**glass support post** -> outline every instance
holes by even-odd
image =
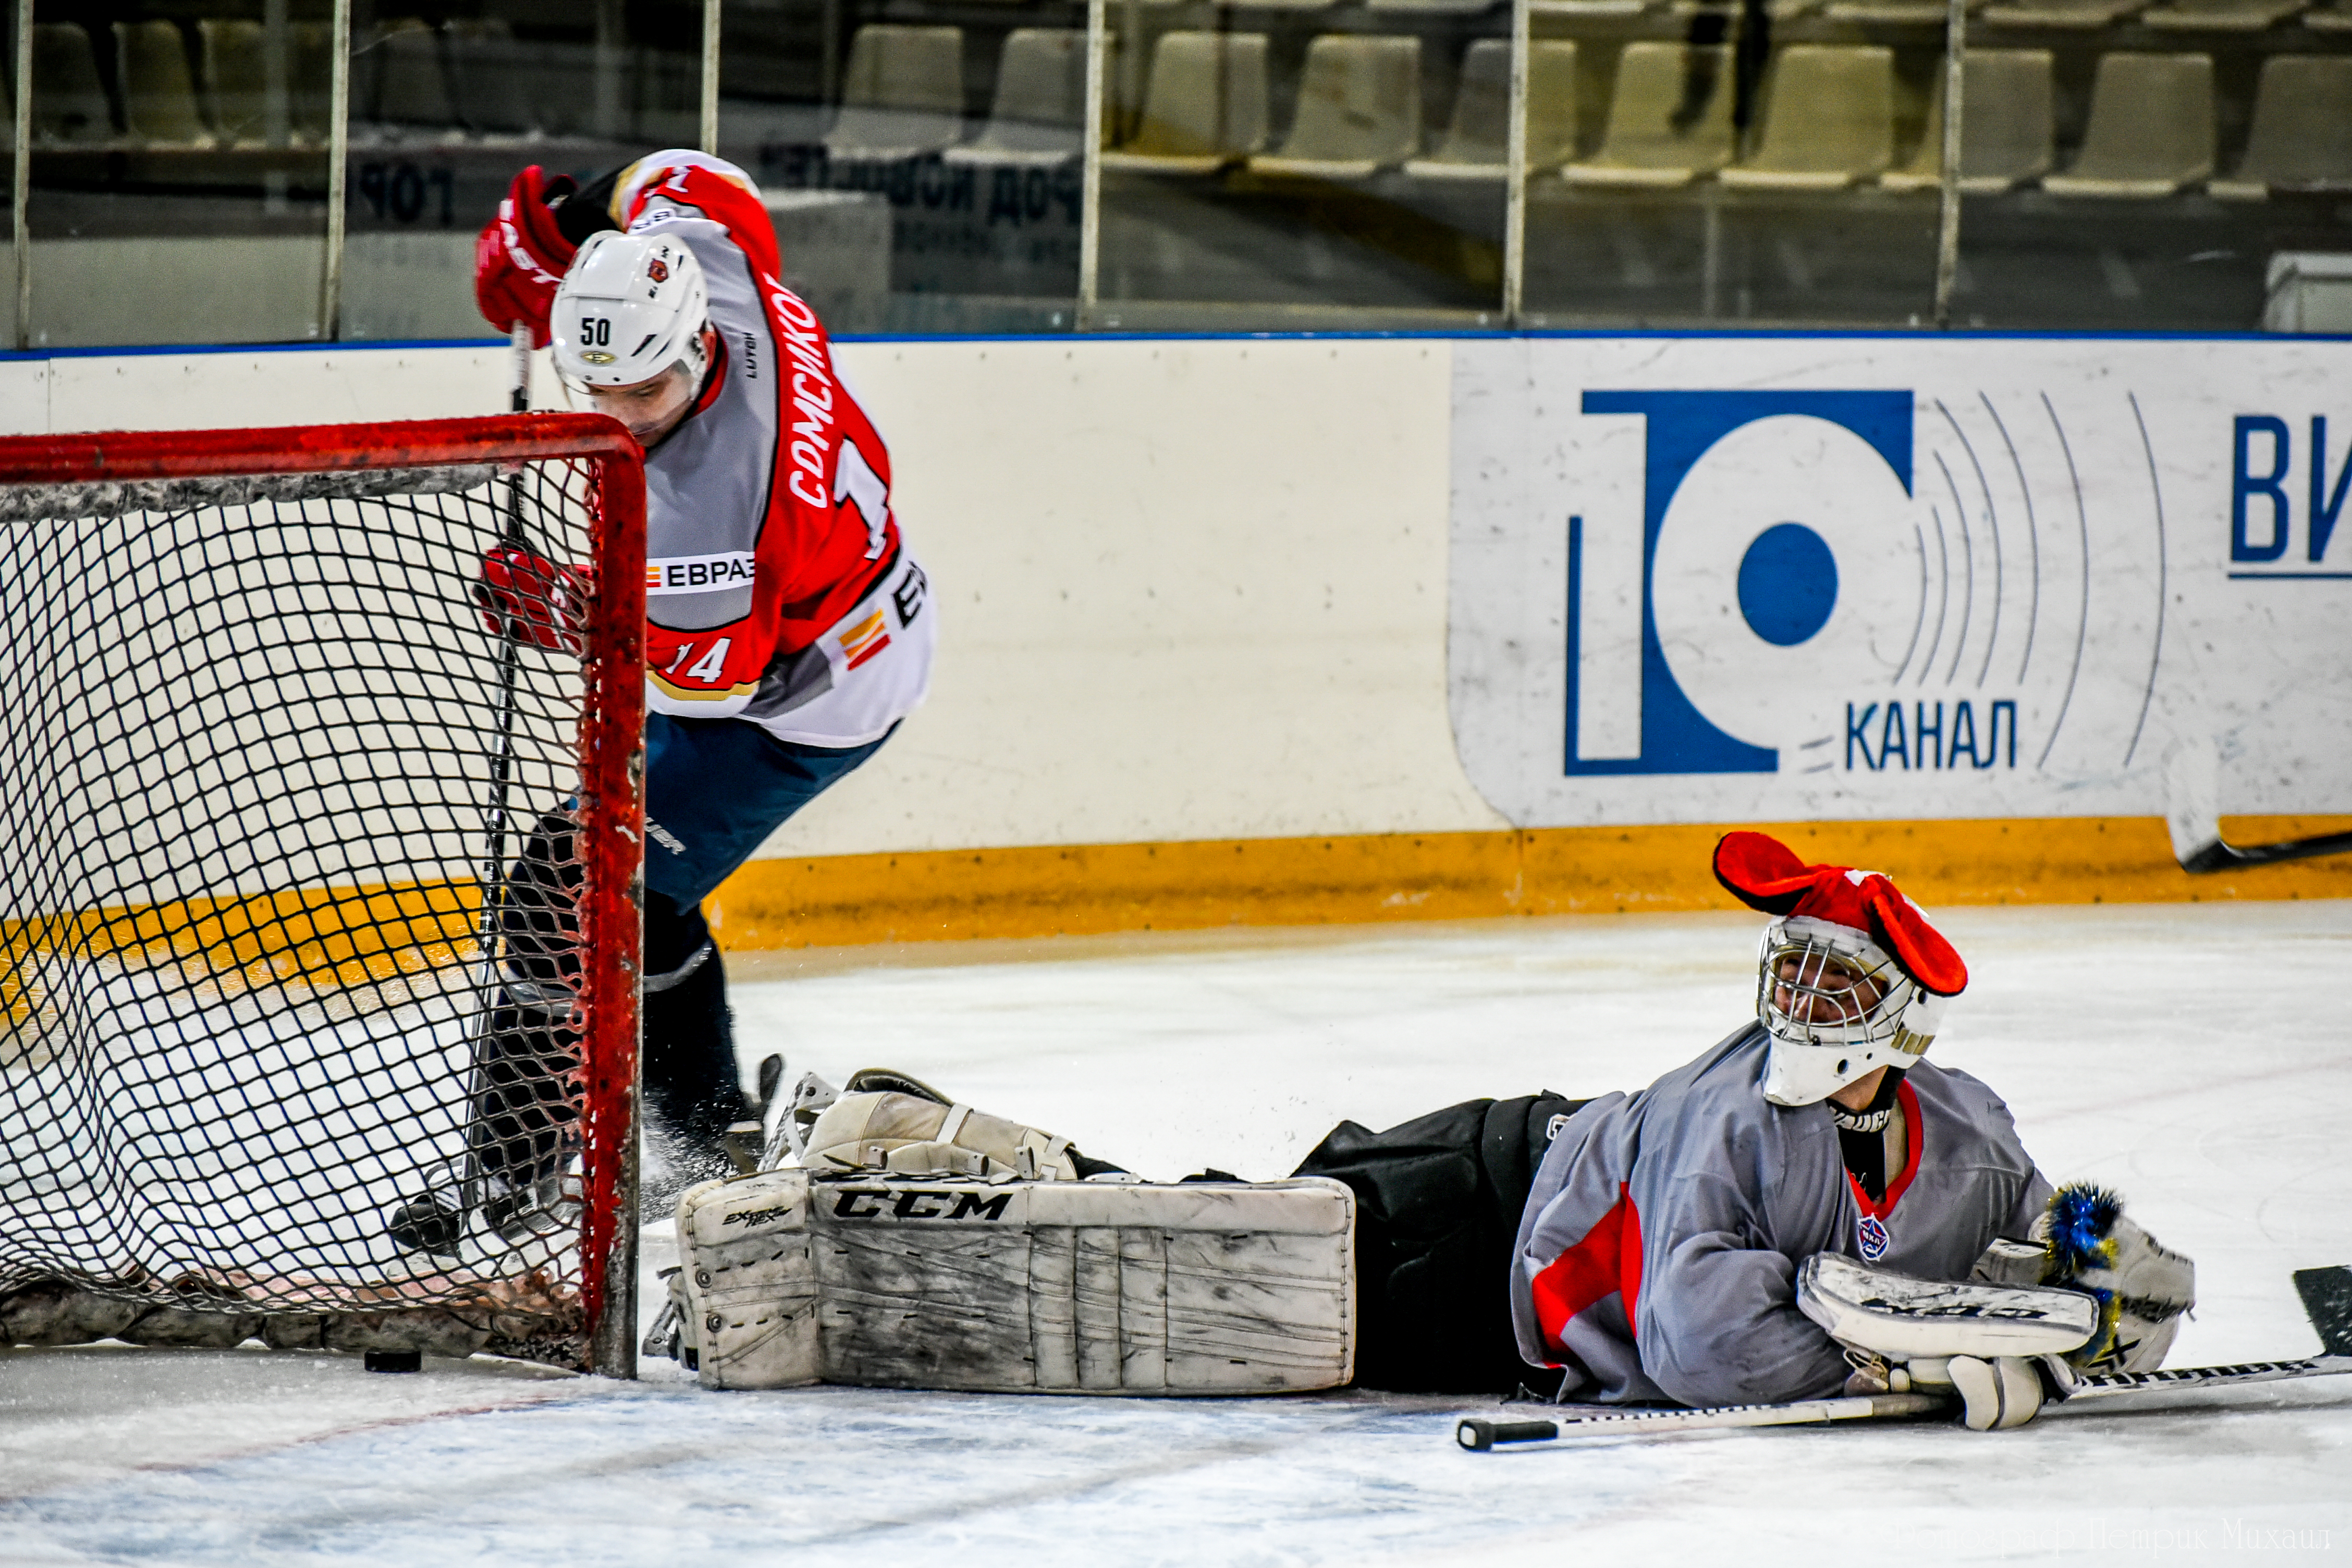
[[[1502,274],[1502,315],[1507,327],[1517,328],[1522,321],[1526,223],[1530,0],[1513,0],[1511,18]]]
[[[719,70],[722,0],[704,0],[700,58],[699,121],[700,149],[706,153],[717,156],[719,142]]]
[[[1957,278],[1960,228],[1967,0],[1948,0],[1938,231],[1932,319],[1937,331],[1950,327],[1951,300]]]
[[[1100,211],[1101,148],[1105,112],[1105,60],[1107,43],[1107,0],[1088,0],[1086,46],[1085,107],[1081,148],[1082,195],[1076,331],[1092,331],[1098,295],[1098,266],[1101,232]]]
[[[340,340],[340,300],[346,224],[346,189],[349,142],[352,0],[334,0],[331,33],[331,82],[326,237],[322,270],[319,336],[326,342]]]
[[[18,350],[29,350],[32,290],[32,273],[28,220],[30,164],[32,72],[31,58],[34,0],[17,0],[15,36],[15,95],[13,106],[12,234],[16,279],[15,343]]]

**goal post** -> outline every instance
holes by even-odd
[[[626,1377],[635,1373],[635,1198],[643,791],[645,487],[640,448],[616,421],[578,413],[251,430],[99,434],[0,439],[0,1344],[87,1342],[496,1351]],[[486,598],[482,562],[502,549],[549,563]]]

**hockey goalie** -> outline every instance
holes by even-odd
[[[1379,1134],[1343,1121],[1286,1182],[1247,1184],[1212,1171],[1176,1184],[1149,1184],[1035,1130],[971,1110],[900,1074],[861,1072],[840,1093],[804,1077],[756,1173],[692,1188],[680,1198],[672,1349],[712,1387],[810,1382],[1058,1392],[1215,1394],[1338,1386],[1489,1394],[1537,1386],[1544,1397],[1620,1405],[1716,1405],[1907,1389],[1954,1394],[1977,1429],[2019,1426],[2084,1373],[2155,1369],[2194,1300],[2194,1269],[2087,1185],[2056,1190],[2021,1147],[2006,1105],[1976,1079],[1925,1058],[1968,973],[1957,952],[1885,875],[1804,862],[1766,835],[1725,836],[1713,868],[1727,890],[1771,918],[1762,935],[1755,1020],[1641,1091],[1576,1101],[1549,1093],[1454,1105]]]

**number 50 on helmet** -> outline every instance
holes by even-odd
[[[551,348],[556,369],[568,386],[577,390],[637,385],[681,367],[698,384],[707,367],[703,334],[709,313],[708,287],[699,261],[680,239],[656,235],[632,235],[608,231],[593,236],[581,247],[556,294],[551,314]]]

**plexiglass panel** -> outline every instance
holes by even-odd
[[[705,0],[355,0],[351,12],[344,247],[327,253],[333,0],[36,0],[28,42],[32,346],[489,336],[472,302],[472,240],[524,163],[588,180],[656,149],[703,142],[705,37],[713,37],[716,145],[761,184],[782,238],[788,277],[841,332],[1925,325],[1937,320],[1945,125],[1956,119],[1961,148],[1948,321],[1957,328],[2320,330],[2352,269],[2352,0],[1969,0],[1958,114],[1948,114],[1948,0],[1519,0],[1524,45],[1502,0],[1106,0],[1099,36],[1098,113],[1089,129],[1089,14],[1085,0],[723,0],[712,35]],[[1089,208],[1085,151],[1099,150],[1098,200]]]
[[[1074,328],[1082,226],[1081,149],[1086,96],[1086,6],[1070,0],[737,0],[724,11],[719,152],[751,171],[771,200],[792,280],[838,331],[1054,331]]]
[[[341,335],[348,338],[481,337],[490,330],[476,312],[471,284],[473,241],[520,168],[533,163],[585,182],[648,151],[698,144],[701,7],[698,3],[605,0],[485,0],[429,7],[412,0],[360,0],[352,15],[346,247],[341,271]]]
[[[2174,0],[2118,18],[2111,4],[2036,2],[1991,5],[1972,25],[1963,104],[1965,206],[1952,314],[1956,326],[2224,330],[2299,326],[2294,298],[2299,256],[2352,273],[2352,7],[2271,0]]]
[[[1562,325],[1917,324],[1932,310],[1938,195],[1935,180],[1913,177],[1942,54],[1944,6],[1935,0],[1781,0],[1740,5],[1655,0],[1533,0],[1530,27],[1526,309],[1530,323]]]
[[[1313,0],[1281,5],[1115,0],[1110,18],[1097,326],[1139,328],[1483,327],[1501,324],[1509,87],[1509,7],[1467,0]]]
[[[302,340],[319,335],[326,194],[329,57],[324,13],[316,0],[192,5],[167,0],[104,4],[41,0],[31,30],[31,186],[26,210],[34,254],[29,346]]]

